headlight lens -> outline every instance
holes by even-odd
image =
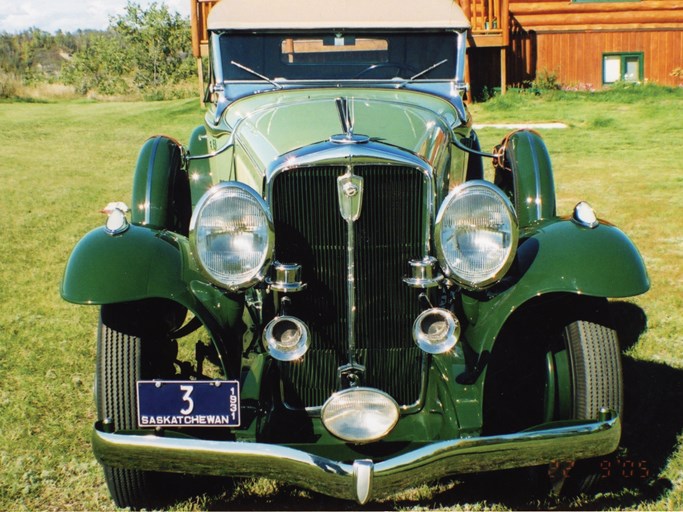
[[[366,443],[380,439],[388,434],[396,424],[399,418],[399,408],[395,401],[387,394],[375,389],[359,387],[346,389],[332,395],[324,405],[321,412],[321,416],[324,426],[334,435],[343,440],[354,443]]]
[[[213,283],[232,289],[249,286],[262,279],[272,256],[274,236],[272,217],[266,204],[256,191],[243,184],[235,182],[225,182],[212,188],[202,197],[193,214],[190,227],[190,237],[194,253],[202,270]]]
[[[479,289],[487,286],[499,280],[509,268],[514,259],[518,240],[518,222],[513,206],[503,192],[490,183],[479,180],[473,180],[456,187],[445,199],[437,215],[435,231],[437,255],[442,266],[447,275],[466,288]]]

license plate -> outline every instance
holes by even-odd
[[[240,425],[240,408],[239,385],[238,381],[137,381],[138,397],[138,426],[143,427],[236,427]]]

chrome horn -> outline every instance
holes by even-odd
[[[302,357],[306,352],[310,345],[310,336],[308,328],[301,320],[293,316],[284,315],[276,317],[267,324],[264,331],[264,338],[271,357],[281,361],[295,361]]]
[[[456,344],[459,338],[461,330],[460,323],[457,318],[451,311],[441,308],[431,308],[422,312],[416,319],[413,326],[413,338],[420,349],[429,354],[441,354],[450,351]]]

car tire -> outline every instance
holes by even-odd
[[[607,408],[621,416],[623,412],[623,380],[620,348],[616,331],[607,323],[582,320],[578,320],[566,326],[563,334],[571,356],[572,373],[574,393],[573,419],[595,420],[599,416],[602,409]],[[596,485],[601,476],[597,459],[588,459],[569,463],[566,469],[554,483],[554,491],[559,495],[570,496],[589,491]]]
[[[134,307],[127,306],[103,306],[101,310],[97,343],[96,388],[95,392],[98,418],[101,422],[106,419],[116,430],[129,430],[137,428],[137,381],[141,379],[170,378],[176,373],[173,366],[175,342],[167,337],[168,324],[159,323],[154,326],[154,318],[135,318],[136,314],[153,314],[149,307]],[[105,479],[111,495],[118,507],[135,509],[160,507],[181,497],[183,487],[180,475],[110,467],[103,465]]]
[[[618,338],[610,320],[606,301],[597,299],[577,300],[562,298],[544,303],[532,304],[510,320],[501,333],[493,349],[487,372],[484,394],[484,435],[493,435],[515,433],[547,422],[577,419],[596,420],[604,407],[621,414],[623,406],[622,366]],[[549,485],[553,492],[564,495],[587,491],[598,480],[599,472],[593,469],[598,465],[590,461],[559,461],[539,470],[550,477]]]
[[[565,327],[564,337],[570,352],[574,387],[574,419],[596,419],[599,415],[602,408],[609,408],[621,415],[623,406],[623,391],[621,357],[616,330],[601,323],[582,320],[578,320]]]

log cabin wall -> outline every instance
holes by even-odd
[[[671,86],[683,85],[680,70],[683,66],[683,0],[647,0],[632,2],[573,2],[566,0],[531,1],[527,0],[510,0],[510,48],[508,54],[508,84],[524,85],[542,73],[554,75],[562,86],[590,89],[600,89],[616,75],[635,81],[648,81]],[[637,70],[637,76],[625,72],[624,65]]]
[[[683,66],[683,31],[607,31],[603,32],[570,33],[536,33],[536,70],[556,75],[558,80],[563,86],[590,89],[598,89],[603,87],[603,77],[604,57],[608,55],[614,58],[620,55],[632,54],[642,66],[642,75],[633,78],[633,82],[648,81],[664,85],[679,85],[683,82],[674,74],[674,70]]]

